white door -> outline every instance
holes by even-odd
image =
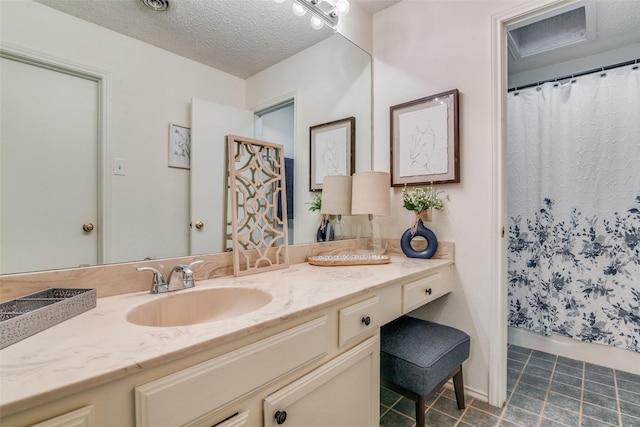
[[[94,264],[98,263],[98,152],[99,86],[95,81],[8,59],[2,57],[0,64],[0,121],[1,125],[0,142],[0,274]],[[83,224],[93,224],[93,231],[83,231]]]
[[[227,189],[227,166],[225,157],[226,135],[230,134],[254,138],[254,116],[253,112],[193,98],[191,117],[191,215],[192,225],[190,237],[191,255],[219,252],[224,250],[226,229],[225,220],[225,197]]]

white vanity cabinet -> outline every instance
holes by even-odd
[[[379,425],[379,333],[364,342],[276,392],[264,398],[264,427],[290,426],[295,427],[373,427]]]
[[[120,427],[297,427],[377,427],[379,423],[379,338],[382,325],[451,291],[452,262],[440,262],[427,268],[415,269],[417,263],[401,258],[395,266],[397,273],[369,286],[334,294],[322,304],[311,300],[316,288],[299,293],[301,300],[310,300],[290,315],[280,314],[267,325],[252,331],[236,331],[234,338],[214,344],[202,345],[197,352],[176,357],[163,353],[161,361],[112,380],[73,390],[0,417],[2,427],[84,427],[116,425]],[[327,274],[327,280],[332,280],[336,270],[313,269],[314,274]],[[353,277],[365,277],[368,273],[356,270]],[[310,267],[300,267],[301,275],[309,273]],[[347,278],[349,270],[341,270]],[[409,275],[405,269],[414,269]]]

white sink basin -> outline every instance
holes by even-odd
[[[143,326],[162,327],[183,326],[211,322],[239,316],[256,310],[268,304],[272,299],[271,294],[257,289],[239,288],[228,288],[213,288],[188,292],[180,291],[164,295],[159,295],[157,299],[140,305],[130,310],[127,314],[127,320],[132,323]]]

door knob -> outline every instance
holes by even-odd
[[[90,232],[94,229],[94,225],[91,223],[84,223],[82,229],[86,232]]]
[[[198,229],[202,229],[204,227],[204,223],[202,221],[198,221],[195,223],[195,227]]]

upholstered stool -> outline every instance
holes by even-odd
[[[452,377],[458,408],[465,409],[463,384],[462,363],[469,357],[470,337],[466,333],[454,328],[407,316],[403,316],[381,327],[381,351],[380,356],[382,385],[403,395],[416,402],[416,415],[417,427],[424,427],[425,419],[425,401]]]

